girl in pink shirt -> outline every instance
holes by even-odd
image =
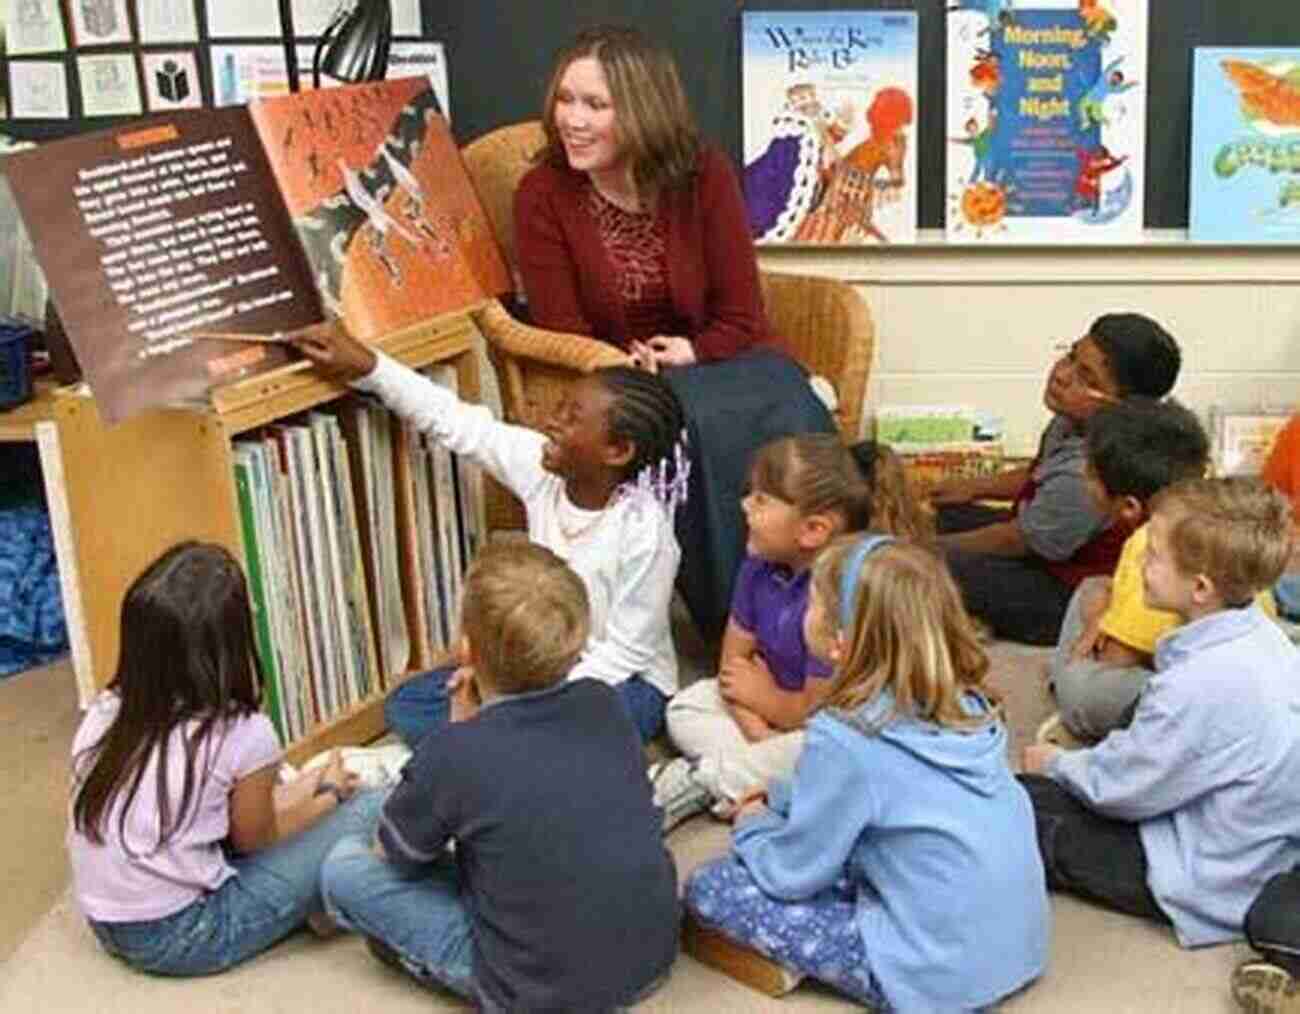
[[[344,772],[337,752],[328,764],[278,789],[275,784],[282,751],[270,720],[259,711],[261,685],[246,584],[237,561],[221,546],[187,541],[168,550],[130,585],[122,606],[119,666],[111,684],[91,705],[73,741],[71,817],[67,839],[76,900],[104,948],[139,970],[168,975],[201,975],[223,970],[264,950],[320,912],[319,865],[337,840],[374,822],[383,793],[356,794],[356,779]]]

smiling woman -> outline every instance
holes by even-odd
[[[707,636],[720,634],[744,542],[738,505],[750,454],[762,443],[787,434],[835,429],[829,413],[810,391],[803,369],[787,356],[770,328],[761,297],[757,261],[739,181],[729,157],[700,137],[672,55],[632,28],[600,26],[583,31],[558,55],[542,107],[546,143],[514,194],[515,244],[531,323],[550,330],[593,337],[627,351],[633,364],[651,373],[663,369],[686,414],[692,458],[691,497],[677,527],[685,561],[678,585],[697,624]]]
[[[547,143],[517,191],[514,217],[521,272],[533,322],[551,329],[589,335],[628,350],[639,364],[651,368],[728,358],[756,344],[773,343],[759,293],[757,264],[737,176],[728,158],[717,148],[702,142],[671,55],[631,28],[601,27],[585,30],[558,57],[542,109]]]

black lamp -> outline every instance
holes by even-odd
[[[319,90],[322,74],[350,83],[382,80],[386,73],[392,33],[392,14],[390,0],[343,0],[318,42],[313,55],[313,86]]]

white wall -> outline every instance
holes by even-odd
[[[1134,310],[1156,318],[1175,336],[1183,349],[1183,369],[1173,394],[1202,414],[1214,403],[1242,407],[1300,405],[1300,249],[1216,247],[1186,243],[1182,231],[1150,232],[1142,244],[1126,247],[976,247],[945,244],[940,233],[923,231],[917,246],[850,248],[761,248],[760,265],[768,270],[831,275],[853,283],[869,303],[877,327],[877,341],[867,399],[868,416],[872,404],[969,403],[1004,417],[1007,454],[1032,454],[1047,415],[1040,399],[1054,344],[1081,336],[1092,319],[1104,312]]]

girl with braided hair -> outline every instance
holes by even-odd
[[[628,367],[605,367],[577,380],[544,432],[499,422],[485,407],[461,402],[454,394],[339,330],[333,333],[296,339],[296,346],[316,363],[382,399],[389,408],[455,452],[475,462],[514,493],[526,507],[529,539],[552,550],[583,579],[591,603],[591,635],[571,678],[591,677],[614,686],[644,741],[662,729],[667,700],[677,689],[677,663],[669,628],[669,606],[681,553],[673,529],[673,513],[685,494],[688,469],[679,441],[683,428],[682,411],[672,391],[661,377]],[[387,722],[412,748],[428,731],[447,723],[449,695],[471,674],[448,667],[409,680],[391,694],[386,705]]]

